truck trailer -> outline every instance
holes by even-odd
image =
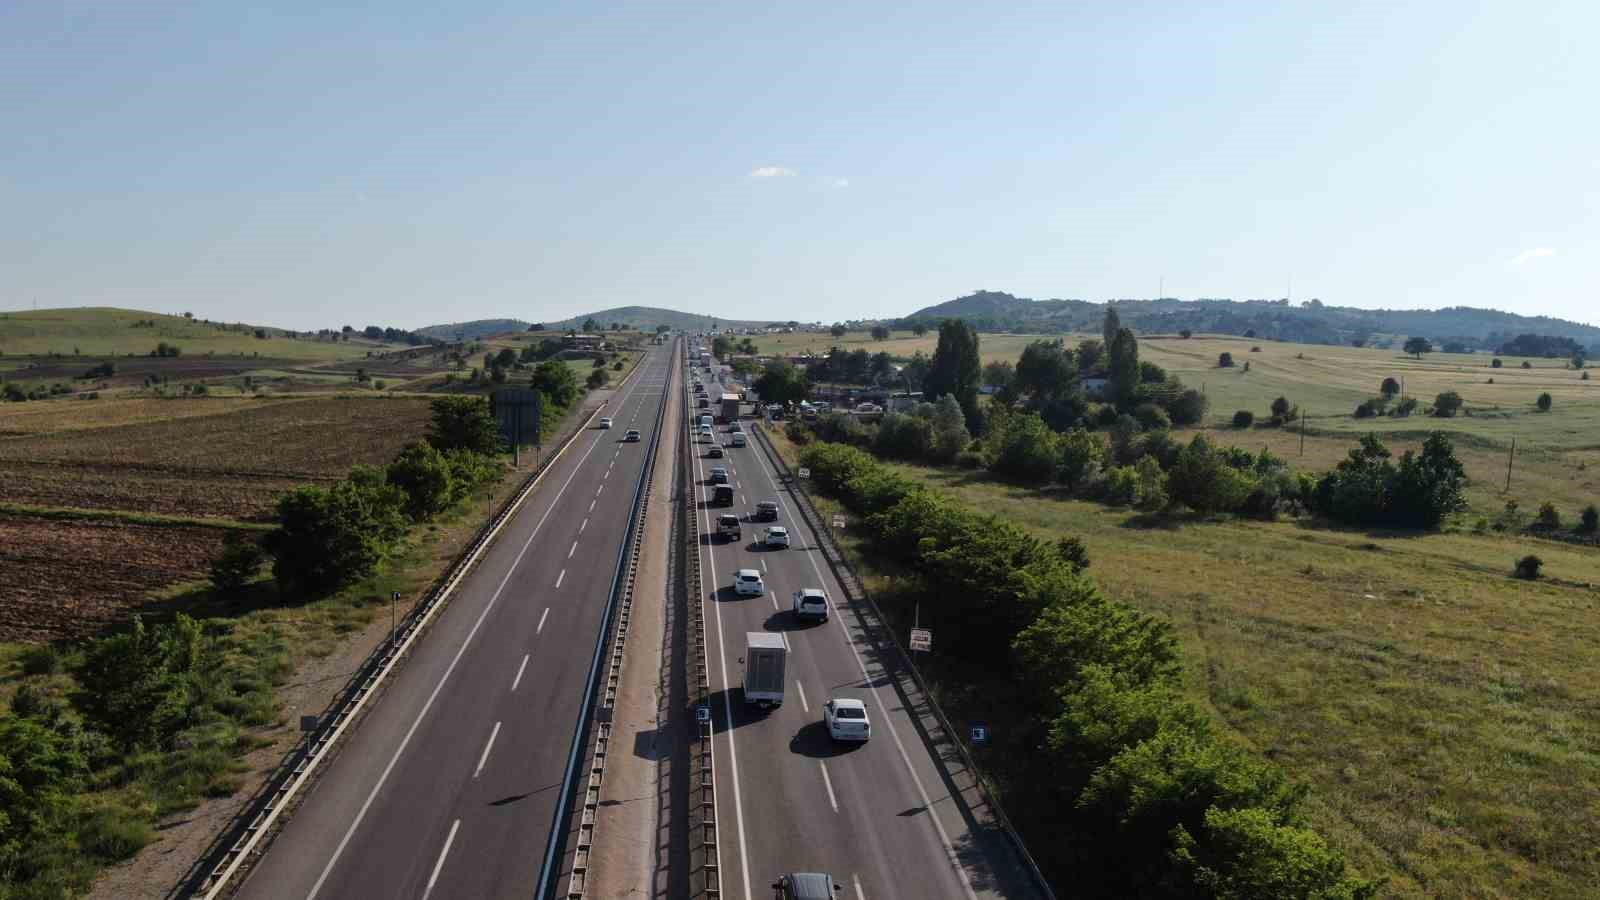
[[[744,661],[745,669],[743,689],[745,703],[767,709],[781,706],[785,693],[787,648],[781,634],[766,632],[747,632],[747,649]]]
[[[732,422],[737,420],[741,401],[740,395],[736,393],[723,393],[720,398],[721,414],[723,422]]]

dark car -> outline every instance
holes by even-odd
[[[782,876],[771,884],[775,892],[775,900],[834,900],[838,896],[836,891],[843,890],[842,885],[836,884],[830,875],[823,873],[791,873]]]
[[[723,448],[719,445],[714,445],[708,449],[706,456],[710,458],[722,458],[724,454]]]
[[[775,521],[778,519],[779,508],[777,502],[772,500],[764,500],[757,503],[754,515],[753,517],[754,521]]]

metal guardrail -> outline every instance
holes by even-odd
[[[958,752],[965,766],[974,774],[976,783],[1035,886],[1047,900],[1055,900],[1055,895],[1018,833],[998,802],[992,784],[940,707],[907,649],[888,626],[889,621],[853,570],[833,539],[831,529],[823,527],[823,519],[813,505],[803,485],[771,443],[763,427],[759,425],[753,430],[763,451],[782,474],[784,483],[816,537],[830,568],[851,600],[864,600],[884,627],[880,630],[923,695],[936,720]]]
[[[663,387],[663,398],[635,497],[628,535],[623,542],[625,568],[619,564],[620,595],[614,582],[612,605],[617,616],[613,633],[609,615],[602,628],[601,647],[610,638],[610,649],[604,686],[598,707],[594,709],[595,736],[588,753],[590,764],[582,802],[572,870],[568,879],[567,900],[582,900],[586,895],[591,853],[597,831],[598,812],[609,752],[615,705],[619,690],[644,538],[644,524],[648,515],[656,460],[661,441],[669,390],[675,374],[675,363],[669,365],[667,380]],[[594,695],[592,679],[585,707]],[[557,809],[566,809],[565,801]],[[551,853],[556,844],[552,838]]]
[[[349,725],[411,647],[427,625],[511,517],[579,435],[585,432],[607,404],[603,403],[592,411],[583,424],[561,441],[557,449],[526,480],[509,501],[482,526],[470,544],[446,572],[438,587],[408,614],[392,641],[384,648],[374,671],[354,690],[348,693],[338,710],[307,743],[301,759],[268,794],[266,802],[202,882],[197,892],[205,900],[218,898],[245,861],[323,761]],[[630,380],[642,368],[642,362],[629,373]]]
[[[720,898],[720,859],[718,843],[712,712],[710,700],[711,692],[704,611],[704,584],[700,553],[701,536],[697,512],[698,494],[695,488],[693,429],[689,426],[695,413],[686,398],[683,434],[683,455],[684,517],[682,531],[685,543],[688,608],[688,652],[691,680],[689,689],[696,712],[695,735],[691,752],[689,779],[695,796],[690,807],[690,896]],[[699,841],[693,839],[697,828]]]

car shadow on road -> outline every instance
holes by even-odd
[[[763,623],[764,630],[772,632],[789,632],[810,630],[824,624],[823,620],[801,618],[795,615],[792,610],[781,610],[769,616]]]
[[[841,742],[833,740],[825,723],[821,721],[816,721],[807,724],[798,730],[790,740],[789,750],[794,754],[818,759],[831,758],[849,754],[859,750],[867,742]]]
[[[745,703],[742,685],[712,692],[708,697],[713,733],[722,734],[729,730],[729,716],[731,713],[733,729],[748,725],[763,722],[772,714],[773,710]],[[689,710],[690,717],[696,715],[696,710]],[[726,700],[727,708],[723,708]]]

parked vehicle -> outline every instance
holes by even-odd
[[[747,632],[747,650],[743,660],[745,667],[743,690],[745,703],[770,709],[781,705],[784,698],[786,679],[786,664],[787,648],[780,634],[769,632]]]

